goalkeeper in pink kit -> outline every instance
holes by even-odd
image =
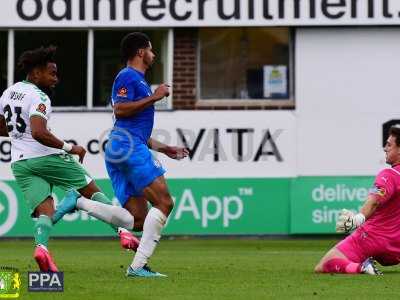
[[[371,190],[365,203],[357,214],[344,209],[340,214],[336,226],[337,232],[348,232],[355,230],[354,232],[327,252],[315,268],[315,272],[320,273],[342,273],[353,274],[362,273],[374,275],[378,275],[383,274],[374,266],[374,260],[385,266],[396,265],[400,263],[400,126],[392,126],[389,131],[389,137],[384,148],[386,156],[386,162],[392,167],[383,170],[378,174],[375,180],[373,189]]]

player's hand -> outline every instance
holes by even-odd
[[[164,97],[168,97],[170,92],[169,91],[170,86],[166,84],[160,84],[162,85],[158,86],[156,90],[154,91],[153,96],[156,100],[157,101],[158,101],[164,98]]]
[[[86,154],[86,149],[81,146],[77,145],[73,145],[71,151],[69,153],[74,155],[78,155],[79,157],[79,162],[82,163],[83,163],[84,158]]]
[[[170,146],[165,149],[164,154],[173,159],[180,160],[188,156],[189,154],[189,153],[188,149],[180,147],[179,147]]]
[[[341,233],[347,233],[354,229],[355,229],[354,218],[354,214],[353,212],[346,209],[343,209],[339,214],[336,224],[336,232]]]

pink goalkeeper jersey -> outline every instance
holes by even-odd
[[[400,252],[400,165],[396,165],[396,166],[382,170],[377,176],[375,180],[373,189],[370,191],[370,195],[374,195],[380,204],[372,215],[364,224],[360,229],[363,230],[369,234],[372,235],[383,243],[385,248],[391,251]]]

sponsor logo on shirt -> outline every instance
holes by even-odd
[[[385,196],[386,192],[386,190],[384,188],[375,186],[376,187],[374,187],[370,190],[370,194],[374,194],[381,197]]]
[[[25,96],[25,94],[19,92],[11,91],[10,94],[10,98],[11,100],[22,101]]]
[[[37,108],[36,111],[41,113],[45,115],[46,115],[46,108],[45,104],[41,103],[40,103]]]
[[[117,95],[119,97],[125,97],[123,98],[127,97],[128,90],[126,89],[128,88],[122,87],[118,90]]]

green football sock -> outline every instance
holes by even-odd
[[[51,230],[53,226],[51,218],[45,215],[40,215],[36,222],[35,221],[34,229],[34,233],[35,243],[36,245],[40,244],[45,246],[48,247],[48,242]]]
[[[113,205],[111,200],[101,192],[97,192],[92,195],[91,200],[95,201],[109,205]]]

